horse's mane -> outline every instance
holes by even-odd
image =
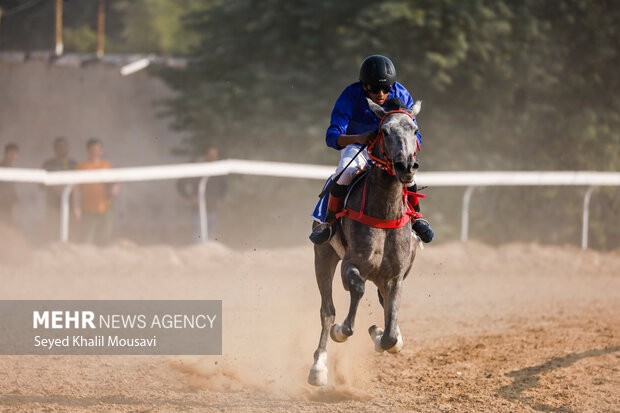
[[[406,110],[407,108],[405,104],[398,98],[390,98],[385,102],[384,107],[387,111],[402,110]]]

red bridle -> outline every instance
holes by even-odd
[[[336,214],[336,219],[346,217],[371,227],[388,229],[391,228],[400,228],[407,224],[410,220],[423,217],[422,215],[414,210],[413,206],[409,201],[410,196],[417,198],[424,198],[424,195],[408,191],[404,185],[402,191],[403,212],[400,218],[389,220],[370,216],[364,213],[367,195],[366,197],[368,178],[367,174],[364,183],[361,206],[358,212],[346,206],[341,212]],[[386,171],[391,175],[395,175],[393,168],[393,163],[385,152],[383,134],[381,128],[384,121],[389,115],[396,113],[406,113],[413,121],[413,117],[409,112],[402,110],[395,110],[386,113],[382,118],[379,127],[379,131],[376,137],[368,147],[369,163]],[[383,159],[378,158],[372,154],[372,150],[378,141],[380,143]]]
[[[392,114],[397,113],[402,113],[407,114],[413,121],[414,117],[410,113],[404,110],[393,110],[395,111],[390,111],[385,114],[380,121],[379,130],[376,137],[369,145],[367,149],[369,158],[369,162],[372,166],[376,166],[392,175],[395,175],[393,163],[390,158],[386,154],[384,148],[384,142],[382,129],[382,125],[387,117]],[[382,155],[384,159],[380,159],[372,154],[372,151],[377,142],[380,142]],[[417,146],[417,140],[416,143]]]

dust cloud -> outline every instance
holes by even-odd
[[[296,410],[337,411],[342,408],[373,411],[380,405],[392,410],[413,409],[428,405],[441,410],[443,394],[452,392],[439,383],[481,375],[496,378],[478,382],[479,404],[463,399],[462,409],[486,408],[507,412],[523,404],[501,404],[494,389],[511,383],[503,373],[583,349],[619,346],[617,315],[620,308],[620,253],[583,252],[571,247],[545,247],[534,244],[515,244],[496,248],[477,243],[430,245],[418,254],[413,271],[405,283],[400,321],[405,343],[404,351],[396,356],[375,353],[366,329],[372,324],[382,325],[382,312],[373,286],[369,283],[359,311],[355,334],[344,344],[328,343],[330,385],[320,390],[305,383],[320,331],[320,300],[314,277],[312,247],[232,250],[217,243],[179,248],[164,246],[141,246],[122,240],[102,249],[87,245],[57,244],[33,248],[4,228],[0,237],[12,251],[2,248],[2,299],[223,299],[223,355],[199,357],[109,356],[71,357],[1,356],[0,404],[26,410],[35,406],[57,406],[69,411],[90,407],[128,411],[140,407],[164,411],[181,407],[198,411],[285,411]],[[613,373],[596,391],[581,379],[568,380],[575,386],[584,386],[585,399],[566,401],[576,406],[586,406],[602,392],[612,404]],[[349,302],[337,269],[333,284],[338,323],[344,319]],[[612,350],[586,362],[605,375],[618,364]],[[533,397],[553,398],[553,387],[538,390]],[[518,342],[544,342],[544,349],[527,344],[527,352]],[[516,360],[511,358],[511,352],[525,352]]]

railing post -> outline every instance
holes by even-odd
[[[205,244],[208,240],[208,224],[207,219],[206,196],[206,185],[209,177],[202,177],[199,183],[198,189],[199,205],[199,216],[200,222],[201,242]]]
[[[60,234],[60,241],[65,243],[68,242],[69,234],[70,197],[74,185],[66,185],[62,191],[61,200],[61,211]]]
[[[476,186],[468,186],[464,193],[462,207],[462,220],[461,237],[461,241],[467,241],[468,237],[469,208],[471,197],[474,190]]]
[[[587,249],[588,245],[589,216],[589,209],[590,201],[592,193],[596,187],[591,185],[586,192],[584,198],[583,210],[582,233],[582,241],[581,245],[583,250]]]

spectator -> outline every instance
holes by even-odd
[[[221,207],[227,191],[226,176],[213,176],[208,178],[205,194],[206,201],[208,240],[215,240],[216,236],[219,218],[219,211]],[[193,242],[201,242],[201,235],[198,194],[199,178],[193,178],[191,179],[182,179],[177,182],[177,189],[181,196],[190,202],[194,209],[192,226],[193,228]],[[210,146],[203,152],[203,162],[212,162],[219,160],[219,152],[216,147]]]
[[[60,219],[60,209],[61,195],[63,190],[63,186],[49,186],[44,188],[46,192],[46,225],[48,238],[52,240],[57,237]],[[44,162],[42,168],[48,171],[59,171],[76,170],[77,162],[69,157],[69,145],[67,139],[61,136],[55,139],[53,145],[54,156]]]
[[[13,214],[13,207],[17,204],[18,200],[15,184],[14,182],[0,182],[0,221],[11,226],[15,226]],[[0,164],[0,167],[13,167],[19,155],[19,147],[14,143],[8,143],[5,147],[3,160]]]
[[[80,222],[80,241],[88,243],[94,243],[98,245],[104,245],[110,242],[111,235],[111,207],[112,199],[117,196],[119,189],[119,184],[94,183],[92,184],[82,184],[77,188],[77,192],[73,198],[74,214],[76,220]],[[95,138],[91,138],[87,143],[86,148],[87,148],[88,160],[78,164],[76,170],[82,170],[110,169],[110,165],[108,161],[102,159],[103,149],[101,141]]]

